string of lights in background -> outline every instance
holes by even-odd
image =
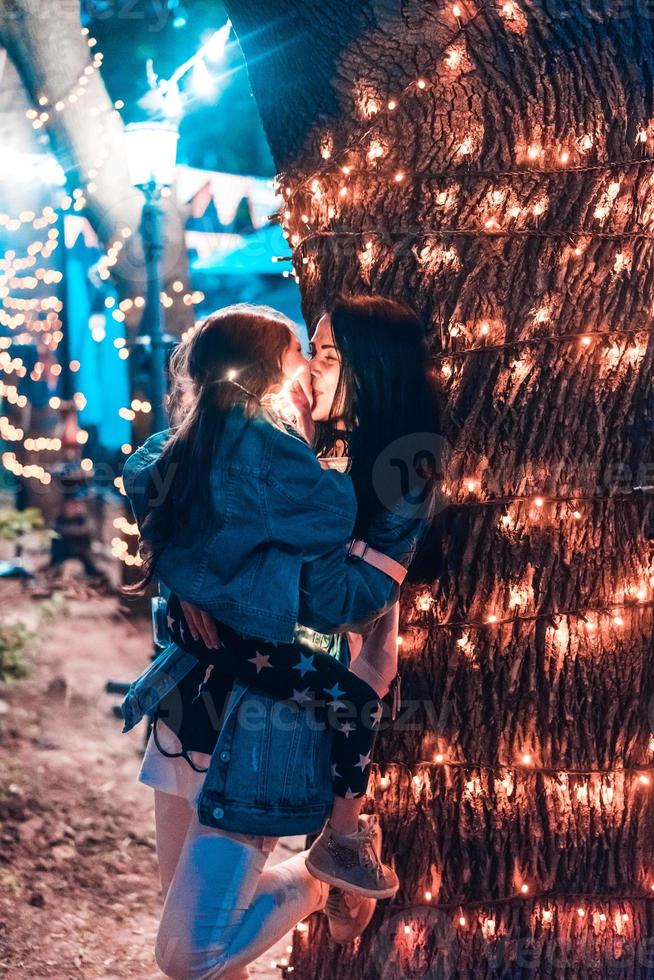
[[[23,360],[7,353],[13,344],[32,344],[36,339],[51,356],[47,364],[38,359],[30,374],[31,381],[53,381],[62,374],[62,365],[55,360],[63,337],[61,317],[63,301],[57,296],[32,295],[44,285],[58,285],[62,279],[62,272],[37,265],[39,259],[48,260],[60,246],[60,230],[54,226],[46,235],[28,243],[24,256],[19,256],[16,249],[7,249],[0,261],[0,296],[3,308],[0,312],[0,325],[10,331],[10,336],[0,337],[0,376],[13,375],[17,380],[27,375]],[[95,192],[98,171],[110,161],[109,135],[101,120],[103,115],[119,116],[124,104],[120,99],[108,111],[94,104],[87,109],[96,122],[95,131],[100,149],[93,169],[86,174],[86,183],[62,195],[59,207],[45,206],[39,214],[26,210],[15,216],[0,212],[0,227],[5,234],[22,233],[30,226],[36,233],[58,223],[60,212],[82,213],[87,203],[87,194]],[[46,466],[20,463],[21,452],[58,452],[62,449],[61,439],[28,438],[19,426],[13,425],[6,414],[0,417],[0,438],[15,445],[0,456],[2,466],[17,477],[47,485],[52,482],[52,474]],[[43,129],[53,118],[88,95],[90,78],[102,68],[103,54],[97,51],[67,96],[54,100],[44,93],[38,99],[39,109],[27,109],[26,115],[35,130]],[[181,281],[175,281],[160,296],[162,307],[170,309],[176,301],[189,308],[205,300],[200,290],[185,291]],[[119,323],[124,323],[130,312],[144,310],[145,296],[136,295],[119,301],[111,295],[105,298],[106,313]],[[98,263],[99,279],[107,282],[125,241],[133,234],[126,226]],[[45,152],[38,162],[39,175],[46,184],[60,186],[66,181],[63,172],[54,158]],[[12,406],[19,409],[27,407],[27,397],[19,394],[17,385],[1,382],[0,395]],[[149,402],[134,399],[131,406],[118,410],[121,418],[133,421],[137,412],[148,413],[151,409]],[[131,345],[125,337],[118,337],[113,343],[120,360],[128,360]],[[106,332],[100,322],[90,326],[91,338],[98,343],[105,341]],[[125,555],[122,547],[119,556],[127,565],[140,563],[138,556]],[[87,401],[79,391],[74,397],[76,407],[82,411]],[[89,457],[80,460],[82,469],[91,472],[95,465]],[[97,42],[84,27],[81,32],[92,50]],[[61,406],[61,399],[54,394],[47,403],[55,411]],[[89,433],[81,429],[76,435],[81,446],[88,441]],[[68,367],[73,374],[81,368],[79,361],[70,361]],[[21,170],[34,163],[26,158],[20,161]],[[125,456],[132,451],[128,443],[121,448]],[[203,54],[212,53],[211,46],[205,45]],[[227,40],[224,28],[220,37]],[[192,61],[191,68],[199,58],[199,54]]]
[[[57,285],[61,282],[62,272],[36,266],[38,257],[48,260],[58,245],[59,229],[52,228],[46,240],[36,239],[30,243],[24,256],[18,256],[16,249],[8,249],[0,261],[0,297],[3,301],[0,322],[14,336],[0,337],[0,352],[5,352],[14,344],[32,344],[36,337],[52,356],[52,363],[37,362],[29,376],[32,381],[52,379],[61,375],[62,365],[56,362],[57,350],[64,338],[61,328],[62,302],[57,296],[29,296],[43,284]],[[107,125],[108,117],[118,118],[125,104],[121,99],[108,106],[91,95],[91,80],[103,67],[104,55],[97,49],[98,41],[85,26],[80,32],[89,48],[90,60],[67,92],[54,95],[44,91],[37,96],[37,105],[24,113],[35,131],[45,131],[56,118],[83,101],[92,124],[98,153],[81,184],[63,195],[60,207],[45,206],[40,214],[25,210],[16,216],[0,213],[0,228],[6,233],[22,232],[29,224],[36,232],[58,223],[58,212],[83,213],[90,195],[97,189],[96,181],[102,168],[112,163],[112,135]],[[158,91],[170,113],[181,112],[193,93],[212,94],[215,82],[207,66],[221,60],[232,25],[228,22],[213,34],[168,80],[156,80]],[[53,477],[44,466],[23,465],[18,458],[22,450],[36,452],[61,450],[61,440],[31,440],[3,414],[0,418],[0,432],[11,437],[15,449],[0,456],[1,464],[14,475],[48,484]],[[37,171],[41,182],[53,186],[64,186],[66,178],[56,159],[45,152],[30,159],[13,160],[14,172]],[[193,308],[204,301],[204,294],[198,290],[185,290],[182,281],[176,281],[159,295],[162,307],[170,310],[176,303]],[[133,234],[133,229],[124,226],[119,238],[112,242],[98,263],[97,274],[102,281],[108,281],[125,243]],[[123,324],[131,312],[145,309],[145,296],[136,295],[119,301],[109,295],[105,301],[106,314]],[[4,376],[12,374],[18,379],[25,376],[22,359],[4,356],[0,362],[0,373]],[[15,385],[3,384],[1,393],[12,407],[23,408],[28,404]],[[121,418],[132,421],[139,411],[147,412],[149,403],[136,400],[118,412]],[[125,337],[118,337],[114,342],[118,357],[123,361],[129,359],[131,344]],[[106,333],[100,322],[90,326],[91,338],[98,343],[105,341]],[[86,403],[83,394],[76,392],[75,403],[79,410]],[[62,400],[54,395],[48,400],[51,408],[58,409]],[[187,76],[192,80],[189,94],[180,88]],[[93,460],[82,459],[82,469],[93,471]],[[80,370],[79,362],[71,361],[68,368],[73,373]],[[3,168],[9,176],[8,152],[3,161]],[[89,434],[81,430],[78,441],[86,441]],[[126,443],[122,448],[126,455],[132,450]],[[170,195],[170,188],[163,188],[163,196]]]

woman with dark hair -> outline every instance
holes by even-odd
[[[386,646],[383,662],[375,658],[378,645],[368,640],[349,671],[335,658],[317,652],[306,658],[295,640],[288,642],[289,612],[304,625],[327,634],[354,624],[361,630],[383,611],[396,612],[397,582],[387,573],[409,565],[428,520],[433,500],[435,468],[421,470],[409,494],[397,493],[400,511],[388,504],[389,487],[374,480],[375,469],[390,444],[425,431],[425,419],[436,433],[438,420],[422,330],[414,315],[399,303],[376,297],[339,300],[320,321],[313,339],[312,394],[324,469],[310,467],[306,453],[278,417],[290,399],[304,435],[312,436],[304,368],[287,346],[274,353],[278,373],[264,371],[271,345],[248,335],[230,312],[230,329],[206,342],[215,322],[204,324],[185,360],[198,397],[175,436],[153,457],[151,448],[127,461],[125,485],[149,548],[146,579],[154,572],[176,593],[170,604],[170,627],[178,645],[212,668],[202,686],[207,690],[221,673],[241,678],[281,699],[314,700],[292,686],[310,672],[311,686],[328,693],[336,723],[333,773],[334,810],[305,859],[314,877],[363,896],[385,897],[397,891],[397,878],[379,859],[379,834],[359,814],[370,768],[375,722],[364,724],[363,708],[373,706],[381,718],[381,698],[395,675],[396,645]],[[182,861],[169,891],[158,946],[160,951],[189,889],[188,862]],[[366,534],[368,565],[347,560],[353,524],[357,535]],[[126,730],[139,718],[139,678],[125,702]],[[328,471],[349,468],[357,503],[356,515],[348,507],[343,485],[351,485],[345,474]],[[207,952],[186,934],[199,965],[207,969]],[[355,722],[338,726],[339,709],[354,708]],[[139,495],[154,488],[161,498],[142,507]],[[278,419],[260,416],[266,402],[275,406]],[[288,597],[294,581],[300,597],[294,606]]]

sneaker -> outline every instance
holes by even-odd
[[[375,899],[367,898],[349,891],[345,891],[333,885],[329,888],[328,898],[323,910],[327,916],[330,934],[335,943],[348,944],[364,932],[372,919],[377,903]],[[373,837],[373,845],[377,855],[381,857],[381,848],[382,834],[379,822],[375,817]],[[359,820],[359,825],[364,825],[372,819],[370,815],[360,815]]]
[[[353,835],[345,835],[334,832],[328,819],[320,834],[310,848],[305,861],[308,870],[315,877],[339,888],[369,898],[380,899],[392,897],[399,889],[399,880],[394,870],[382,862],[374,846],[377,816],[373,814]]]

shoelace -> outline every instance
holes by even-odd
[[[374,874],[378,882],[382,881],[384,877],[383,867],[374,847],[373,842],[373,828],[369,827],[361,834],[360,843],[360,859],[363,866]]]
[[[325,912],[333,918],[345,921],[351,919],[345,901],[339,889],[331,889],[325,907]]]
[[[345,893],[339,888],[332,886],[329,891],[328,898],[325,905],[325,912],[332,918],[344,922],[350,923],[357,912],[360,903],[362,899],[356,899],[353,904],[348,904]]]

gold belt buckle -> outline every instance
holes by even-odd
[[[301,643],[307,644],[313,649],[321,650],[328,652],[333,642],[333,636],[330,634],[322,634],[301,624],[297,623],[294,629],[295,639]]]

